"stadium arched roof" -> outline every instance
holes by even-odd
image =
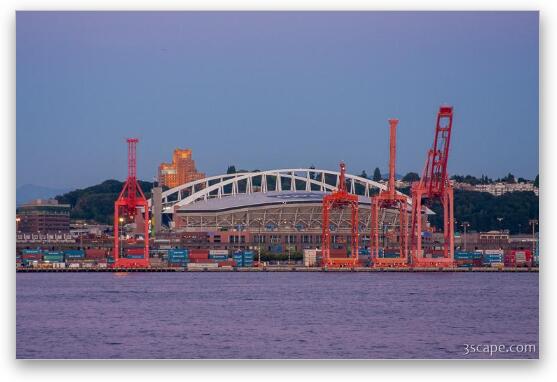
[[[163,213],[173,213],[175,209],[190,207],[200,201],[206,201],[212,199],[221,199],[233,196],[237,197],[242,195],[246,197],[253,195],[255,201],[269,193],[276,195],[277,192],[287,191],[291,196],[293,192],[303,191],[306,195],[315,191],[320,193],[331,192],[338,188],[340,173],[336,171],[306,168],[296,168],[294,169],[281,169],[218,175],[190,182],[168,190],[162,193]],[[366,200],[376,190],[386,190],[386,185],[358,176],[346,174],[347,187],[348,193],[362,195]],[[409,197],[409,206],[411,201]]]

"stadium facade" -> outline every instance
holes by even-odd
[[[266,252],[282,253],[310,248],[320,248],[322,227],[322,201],[325,194],[335,190],[339,183],[340,172],[308,168],[299,168],[237,173],[214,176],[190,182],[163,192],[160,199],[162,216],[158,218],[167,223],[167,230],[157,233],[158,237],[165,237],[168,233],[179,234],[187,240],[189,245],[201,248],[224,249],[259,249]],[[360,247],[368,247],[370,224],[370,197],[386,187],[384,184],[354,175],[346,174],[347,190],[352,194],[359,195],[359,219]],[[341,208],[331,214],[332,247],[339,249],[346,247],[350,234],[350,215]],[[389,231],[394,231],[397,211],[383,210],[380,219],[384,232],[383,241],[398,241],[397,237],[390,236]]]

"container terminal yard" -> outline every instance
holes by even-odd
[[[281,169],[220,175],[196,179],[164,191],[159,187],[154,187],[151,200],[146,198],[136,177],[136,155],[137,139],[128,139],[128,178],[114,206],[113,238],[80,238],[79,243],[60,235],[18,237],[16,253],[16,271],[21,272],[95,272],[256,271],[287,271],[388,272],[441,271],[448,272],[539,271],[539,253],[537,239],[512,243],[503,232],[488,233],[477,240],[467,239],[466,234],[455,237],[453,190],[447,170],[453,123],[453,107],[440,106],[436,119],[433,143],[427,153],[421,180],[412,183],[409,196],[395,189],[397,119],[389,119],[390,138],[389,179],[386,185],[347,173],[347,165],[341,161],[338,172],[311,168]],[[440,203],[443,210],[443,230],[435,230],[429,223],[432,203]],[[284,254],[285,259],[268,261],[261,254],[270,253]],[[292,253],[303,253],[302,258],[290,259]]]

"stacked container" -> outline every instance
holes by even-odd
[[[470,268],[474,266],[474,262],[475,254],[474,252],[455,252],[454,257],[455,262],[457,266],[457,267]]]
[[[208,258],[216,261],[219,262],[228,260],[228,251],[226,250],[210,250],[209,253]]]
[[[89,260],[102,260],[106,259],[106,251],[102,249],[87,249],[85,252],[85,258]]]
[[[483,254],[482,263],[485,266],[497,267],[501,267],[504,265],[503,252],[502,250],[485,250]]]
[[[47,251],[43,256],[43,260],[44,262],[55,263],[63,263],[64,261],[64,253],[60,251]]]
[[[168,250],[168,262],[170,266],[186,266],[189,261],[189,251],[186,249],[172,249]]]
[[[135,248],[131,247],[133,248],[125,248],[124,251],[124,257],[130,259],[144,259],[144,248]]]
[[[36,249],[32,250],[24,249],[20,258],[21,262],[22,265],[27,267],[28,266],[33,266],[37,264],[43,259],[43,254],[41,250]]]
[[[83,250],[65,250],[64,253],[64,260],[67,262],[79,260],[83,260],[85,256]]]
[[[243,267],[243,253],[241,252],[237,252],[233,254],[233,260],[235,263],[237,267]]]
[[[243,254],[243,267],[253,267],[254,257],[254,252],[252,251],[244,251]]]

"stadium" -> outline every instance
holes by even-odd
[[[322,227],[322,197],[338,188],[340,173],[335,171],[307,168],[297,168],[235,173],[213,176],[193,181],[165,191],[157,199],[158,208],[152,207],[154,219],[164,223],[160,230],[181,233],[192,240],[189,244],[197,244],[201,247],[208,246],[215,249],[232,249],[257,248],[272,252],[299,251],[308,248],[320,248]],[[346,187],[349,193],[358,195],[359,205],[359,219],[360,247],[367,247],[370,228],[370,197],[385,189],[387,185],[346,173]],[[330,228],[333,235],[332,242],[335,248],[342,248],[349,242],[350,230],[350,214],[341,208],[331,213]],[[387,240],[399,241],[397,237],[389,238],[388,231],[394,228],[397,215],[395,210],[383,209],[379,218]],[[161,216],[157,218],[156,209],[160,209]]]

